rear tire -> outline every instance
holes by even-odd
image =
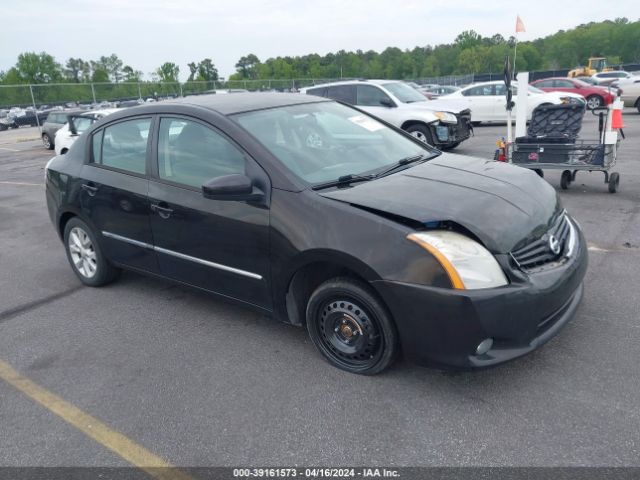
[[[572,175],[571,171],[567,170],[564,170],[561,175],[561,177],[560,184],[562,189],[564,190],[568,189],[570,184],[571,184],[572,179]]]
[[[618,189],[620,179],[620,175],[616,172],[612,172],[609,177],[608,188],[609,193],[616,193]]]
[[[373,375],[381,372],[393,363],[399,350],[398,339],[394,323],[384,304],[378,299],[366,284],[347,277],[338,277],[324,282],[312,294],[307,305],[306,316],[307,330],[312,341],[321,354],[335,367],[352,373]]]
[[[102,252],[96,236],[91,228],[83,221],[76,217],[68,221],[65,226],[63,238],[68,260],[74,272],[83,284],[93,287],[97,287],[105,285],[115,280],[120,272],[120,270],[110,264]]]

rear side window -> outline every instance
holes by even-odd
[[[493,95],[493,85],[483,85],[479,86],[473,87],[461,93],[465,96],[488,96]]]
[[[537,88],[552,88],[553,86],[553,80],[544,80],[539,82],[538,82],[533,85]]]
[[[560,88],[574,88],[574,85],[571,81],[567,80],[555,80],[555,87]]]
[[[327,96],[330,98],[348,103],[352,105],[356,103],[356,85],[336,85],[338,86],[329,87]]]
[[[233,174],[244,174],[246,161],[244,154],[234,145],[220,133],[199,123],[179,118],[162,118],[160,123],[158,143],[158,172],[161,179],[192,187],[199,188],[207,181],[221,176]]]
[[[93,162],[104,166],[138,174],[144,174],[146,170],[146,157],[148,138],[152,119],[136,119],[118,123],[107,127],[92,136]]]
[[[313,95],[317,96],[326,97],[326,89],[325,87],[321,87],[319,88],[315,88],[307,89],[306,92],[309,95]]]

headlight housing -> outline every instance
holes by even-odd
[[[456,232],[445,230],[434,230],[408,234],[407,239],[416,243],[433,255],[443,267],[455,289],[478,289],[499,287],[509,284],[506,276],[494,257],[487,249],[477,242],[466,236]]]
[[[457,123],[457,117],[453,114],[448,112],[440,111],[435,111],[434,114],[440,121],[447,123]]]

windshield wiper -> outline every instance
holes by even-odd
[[[338,179],[314,185],[312,188],[314,190],[318,190],[335,186],[348,185],[356,182],[367,181],[377,177],[377,175],[366,175],[348,174],[339,177]]]
[[[374,178],[379,178],[391,173],[397,169],[412,163],[432,158],[434,157],[427,157],[422,153],[417,155],[406,157],[401,159],[397,162],[389,167],[376,174]]]

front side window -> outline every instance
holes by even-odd
[[[240,150],[221,134],[210,128],[196,122],[180,118],[161,118],[158,142],[158,173],[160,178],[172,182],[192,187],[199,188],[207,181],[220,176],[245,173],[246,160],[244,154]]]
[[[493,95],[493,85],[482,85],[470,88],[468,90],[461,92],[466,96],[488,96]]]
[[[382,106],[384,101],[390,102],[391,100],[388,95],[378,88],[370,85],[357,85],[357,106]]]
[[[333,102],[319,102],[237,114],[233,117],[242,127],[255,137],[289,170],[306,182],[312,184],[332,181],[346,175],[359,175],[376,173],[402,159],[418,155],[432,156],[439,154],[426,144],[416,143],[371,117],[346,106]]]
[[[146,170],[146,161],[147,141],[151,124],[151,119],[136,119],[118,123],[107,127],[93,135],[93,163],[133,173],[144,174]]]

